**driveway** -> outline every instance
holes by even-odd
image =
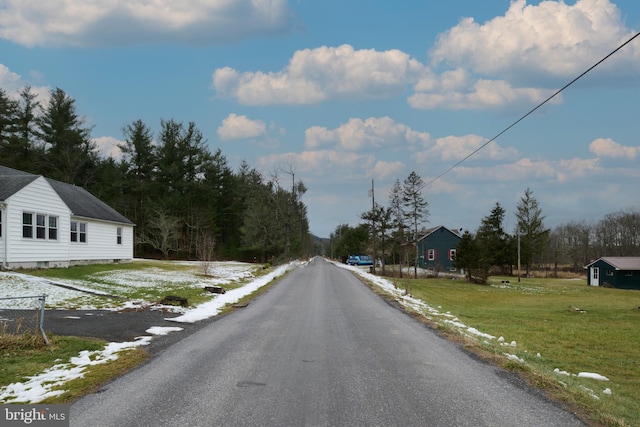
[[[154,335],[146,331],[152,327],[181,327],[183,331],[171,332],[166,335],[156,335],[149,345],[144,348],[152,355],[156,354],[168,346],[182,339],[203,327],[215,321],[218,317],[194,323],[179,323],[166,320],[166,318],[176,317],[178,314],[160,310],[143,309],[139,310],[110,311],[106,310],[45,310],[44,329],[48,334],[98,338],[110,342],[119,342],[134,341],[136,337]]]

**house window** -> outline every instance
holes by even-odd
[[[117,230],[117,243],[118,245],[122,245],[122,227],[118,227]]]
[[[23,212],[23,238],[33,238],[33,213]]]
[[[427,255],[427,259],[430,261],[436,260],[435,259],[435,249],[428,249]]]
[[[610,269],[607,269],[606,271],[606,275],[609,276],[613,276],[614,274],[614,270]]]
[[[628,277],[632,277],[633,275],[633,271],[625,271],[625,276]]]
[[[71,242],[82,243],[87,243],[87,223],[82,222],[72,221],[70,225],[71,231],[70,238]]]
[[[23,212],[23,238],[36,238],[42,240],[48,239],[51,240],[58,240],[58,216],[50,216],[46,214],[36,214],[29,212]],[[34,221],[34,215],[35,217],[35,224]],[[34,227],[35,229],[35,236],[34,233]]]
[[[49,240],[57,240],[58,238],[58,217],[56,216],[49,216],[48,221],[49,228],[48,229],[48,236]]]
[[[456,256],[456,249],[450,249],[449,252],[449,260],[455,260]]]
[[[42,214],[36,214],[36,238],[39,239],[46,239],[46,215]]]

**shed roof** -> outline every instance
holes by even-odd
[[[54,190],[71,211],[74,216],[96,219],[127,224],[133,224],[130,220],[102,201],[93,195],[85,189],[81,187],[48,178],[45,178]],[[4,200],[23,188],[38,178],[40,175],[35,175],[2,166],[0,166],[0,200]]]
[[[640,257],[601,257],[584,267],[587,268],[599,261],[603,261],[618,270],[631,271],[640,270]]]
[[[438,226],[431,228],[422,230],[421,232],[423,235],[417,240],[422,240],[432,234],[439,229],[443,229],[448,231],[457,237],[460,238],[459,230],[455,229],[450,229],[446,227],[442,226]]]

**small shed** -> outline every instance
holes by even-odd
[[[623,289],[636,289],[640,290],[640,257],[601,257],[584,267],[588,272],[588,285],[593,286],[602,286],[613,287]]]

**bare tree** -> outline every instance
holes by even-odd
[[[214,259],[214,252],[216,244],[215,238],[213,236],[210,232],[202,231],[196,242],[196,254],[200,263],[201,270],[203,275],[207,276],[211,275],[210,269],[212,263]]]
[[[161,251],[166,260],[169,256],[170,252],[178,250],[178,242],[180,234],[181,223],[180,219],[169,215],[163,210],[156,210],[155,214],[150,226],[147,229],[147,233],[141,237],[141,243],[150,245],[154,249]]]

